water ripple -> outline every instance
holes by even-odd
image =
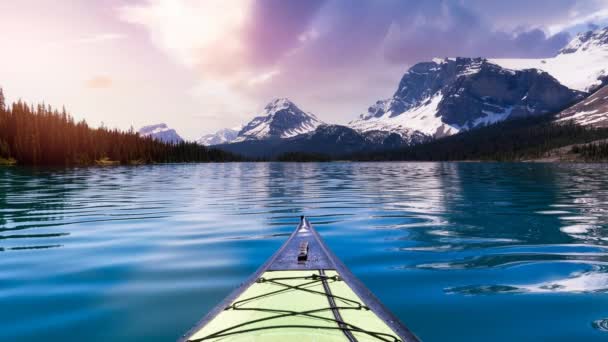
[[[590,329],[590,319],[608,315],[608,169],[603,165],[506,164],[488,163],[234,163],[212,164],[156,165],[133,167],[56,169],[0,168],[0,307],[12,309],[0,311],[0,340],[36,341],[41,339],[56,340],[126,341],[145,338],[151,341],[175,340],[277,249],[303,213],[309,216],[332,249],[386,304],[424,340],[494,341],[498,330],[503,340],[521,340],[533,335],[540,340],[552,340],[559,336],[588,341],[604,339],[605,320],[597,320]],[[444,322],[445,329],[436,329],[436,321]]]

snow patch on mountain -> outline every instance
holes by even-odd
[[[608,85],[606,85],[584,100],[561,112],[557,116],[557,122],[567,122],[572,121],[577,124],[585,126],[602,127],[608,127]]]
[[[467,127],[467,129],[483,125],[489,125],[497,123],[505,120],[509,118],[513,110],[514,106],[509,106],[500,110],[496,111],[486,110],[481,111],[486,115],[475,119],[470,127]]]
[[[587,92],[595,89],[602,83],[600,78],[608,76],[608,27],[595,31],[591,31],[577,35],[567,46],[562,49],[558,55],[552,58],[540,59],[491,59],[490,61],[509,69],[520,70],[533,68],[545,71],[552,75],[561,83],[569,88]]]
[[[179,143],[183,141],[183,139],[174,129],[170,128],[164,123],[158,124],[145,126],[139,129],[138,133],[144,137],[148,137],[148,136],[160,141],[170,143]]]
[[[395,100],[391,99],[380,101],[373,106],[368,113],[361,115],[359,120],[352,121],[349,125],[352,128],[363,132],[374,131],[385,131],[399,134],[403,136],[408,136],[417,131],[426,135],[433,136],[437,136],[450,135],[459,132],[460,127],[453,125],[448,125],[442,122],[441,117],[437,117],[437,108],[444,96],[439,92],[426,99],[419,104],[401,113],[393,113],[392,108]],[[381,116],[370,115],[369,113],[374,113],[379,111],[386,113]]]

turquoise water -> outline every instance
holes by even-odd
[[[306,214],[336,254],[409,328],[425,341],[606,341],[608,336],[608,268],[608,166],[602,165],[502,164],[494,163],[357,163],[287,164],[246,163],[226,164],[171,165],[57,170],[0,167],[0,341],[138,341],[174,341],[252,272],[281,245],[297,223],[299,214]]]

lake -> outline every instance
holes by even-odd
[[[426,341],[583,341],[607,341],[608,331],[608,165],[468,163],[231,163],[64,169],[0,168],[0,341],[52,341],[174,341],[269,258],[297,225],[299,214],[307,215],[335,254],[419,337]]]

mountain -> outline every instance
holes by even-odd
[[[491,62],[513,70],[520,70],[533,68],[545,71],[552,75],[561,83],[569,88],[587,92],[595,90],[602,83],[602,79],[608,77],[608,27],[594,31],[590,31],[577,35],[567,46],[560,50],[559,54],[553,58],[539,59],[492,59]]]
[[[339,157],[352,153],[378,153],[382,150],[416,145],[440,138],[502,122],[516,121],[513,136],[526,136],[526,125],[539,118],[543,123],[533,137],[547,146],[568,140],[559,135],[571,128],[554,128],[556,142],[545,142],[542,132],[556,119],[563,122],[572,120],[580,124],[596,126],[607,125],[605,106],[607,90],[600,87],[608,85],[608,28],[578,35],[552,59],[508,59],[454,58],[436,59],[414,65],[403,75],[395,92],[391,98],[377,102],[347,126],[324,125],[312,115],[304,113],[287,99],[277,99],[270,103],[261,114],[244,127],[232,144],[222,145],[227,150],[255,157],[271,157],[291,152],[320,153]],[[484,133],[471,136],[502,140],[499,136],[490,137],[501,130],[484,129]],[[509,148],[508,141],[493,144],[492,155],[499,155],[501,147]],[[479,138],[455,138],[439,145],[447,151],[451,149],[448,142],[475,140]],[[593,133],[583,132],[581,139],[593,138]]]
[[[584,126],[599,127],[608,127],[608,85],[606,85],[601,88],[585,99],[559,113],[556,117],[558,122],[564,122],[572,120],[577,124]]]
[[[315,130],[320,125],[324,123],[311,113],[305,113],[292,102],[285,98],[280,98],[272,101],[265,107],[263,113],[257,116],[243,127],[236,138],[232,142],[239,142],[253,140],[284,139],[307,133]]]
[[[150,136],[157,140],[170,143],[179,143],[184,141],[175,130],[168,127],[164,122],[160,124],[152,125],[142,127],[138,131],[140,135],[145,137]]]
[[[223,144],[233,142],[238,136],[238,134],[242,128],[241,126],[234,128],[228,128],[222,129],[212,134],[208,134],[203,136],[197,140],[197,143],[208,146],[215,145]]]
[[[322,124],[313,131],[289,138],[281,139],[251,140],[215,146],[223,150],[254,158],[275,158],[285,153],[298,152],[321,154],[337,158],[360,152],[369,152],[396,148],[404,146],[428,141],[429,137],[421,134],[413,134],[409,136],[403,136],[399,134],[383,131],[360,132],[347,126]]]
[[[533,69],[519,70],[506,69],[483,58],[445,58],[416,64],[406,72],[392,98],[377,102],[356,120],[350,122],[349,126],[361,132],[378,131],[394,132],[403,136],[422,134],[435,138],[451,135],[461,131],[502,121],[508,118],[516,118],[546,114],[560,110],[582,98],[583,94],[562,85],[548,73]]]

